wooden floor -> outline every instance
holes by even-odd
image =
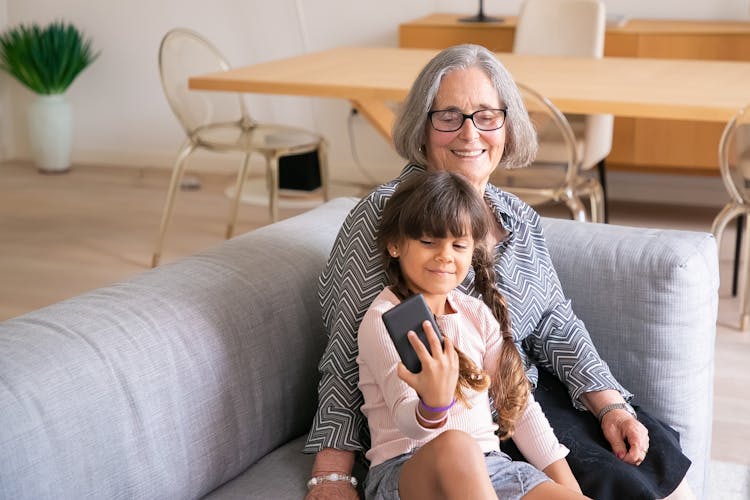
[[[98,167],[75,167],[68,174],[42,175],[29,165],[1,164],[0,169],[0,320],[12,317],[97,287],[120,280],[148,269],[168,181],[168,173],[149,169]],[[717,331],[713,442],[712,457],[722,461],[750,464],[750,334],[738,331],[737,299],[730,295],[733,231],[729,229],[721,253],[721,287]],[[178,192],[173,220],[168,233],[162,262],[168,262],[222,242],[229,205],[223,191],[232,181],[231,176],[203,176],[201,189]],[[620,203],[611,203],[610,222],[615,224],[709,231],[716,209]],[[267,209],[259,206],[242,205],[237,234],[269,223]],[[281,217],[288,217],[302,210],[281,210]],[[565,216],[561,211],[541,213]]]

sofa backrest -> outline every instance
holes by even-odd
[[[317,364],[327,339],[322,329],[316,283],[339,227],[355,200],[339,199],[306,214],[253,231],[202,253],[8,321],[0,325],[0,498],[26,499],[69,498],[198,498],[240,473],[266,453],[308,430],[317,403]]]

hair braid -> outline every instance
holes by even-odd
[[[498,414],[499,436],[502,441],[509,438],[514,434],[516,421],[525,409],[527,404],[530,387],[520,355],[515,345],[511,330],[510,319],[506,300],[496,287],[495,280],[494,263],[487,249],[483,247],[476,247],[472,264],[475,271],[475,288],[481,295],[485,303],[490,309],[499,323],[503,341],[495,373],[490,389],[493,397]]]

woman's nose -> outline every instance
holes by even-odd
[[[463,123],[459,131],[459,136],[468,138],[472,138],[479,134],[479,130],[476,127],[472,119],[469,118],[465,118]]]

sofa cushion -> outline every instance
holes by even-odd
[[[257,500],[280,499],[302,499],[307,491],[306,486],[312,467],[314,455],[300,453],[305,444],[306,434],[280,447],[267,455],[254,465],[236,478],[220,487],[206,496],[204,500]]]

